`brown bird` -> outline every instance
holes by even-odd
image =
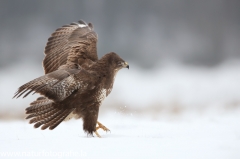
[[[38,93],[43,95],[30,104],[30,105],[26,110],[26,114],[30,114],[26,118],[31,118],[30,123],[35,123],[34,127],[37,128],[42,125],[41,130],[48,128],[51,130],[58,126],[63,120],[67,120],[73,117],[83,119],[83,130],[88,134],[93,135],[93,131],[99,138],[100,136],[97,131],[101,127],[105,132],[110,130],[99,122],[98,121],[98,112],[102,102],[110,93],[113,87],[114,79],[118,71],[123,68],[129,68],[129,65],[115,53],[112,52],[105,55],[100,59],[98,59],[97,52],[97,35],[93,28],[93,25],[80,20],[78,23],[72,23],[69,25],[65,25],[55,31],[48,40],[45,50],[45,57],[43,61],[43,66],[46,74],[21,86],[15,94],[13,98],[17,98],[21,96],[25,97],[32,93]]]

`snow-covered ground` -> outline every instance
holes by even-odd
[[[18,121],[0,122],[1,127],[0,132],[0,158],[7,158],[11,156],[18,158],[36,157],[43,158],[90,158],[94,159],[112,158],[117,159],[130,158],[128,159],[138,158],[147,159],[145,158],[180,159],[240,159],[240,116],[239,111],[228,114],[218,114],[212,113],[203,115],[190,113],[174,118],[161,118],[157,119],[143,118],[121,114],[113,115],[102,115],[99,120],[112,131],[107,133],[101,130],[98,131],[103,138],[89,137],[82,131],[82,120],[73,120],[62,123],[54,130],[45,130],[35,129],[26,121]]]
[[[100,130],[101,139],[89,137],[82,131],[82,120],[73,120],[60,124],[54,131],[34,129],[32,125],[29,125],[27,120],[16,120],[23,118],[24,110],[38,95],[30,96],[24,99],[12,99],[12,96],[19,86],[43,74],[42,68],[39,65],[23,62],[18,66],[9,67],[0,71],[0,158],[5,158],[12,156],[19,158],[33,157],[64,158],[139,158],[194,159],[210,159],[214,158],[221,159],[240,159],[240,83],[240,61],[230,61],[216,67],[211,68],[203,67],[189,67],[179,64],[168,64],[160,66],[156,69],[144,71],[130,64],[130,70],[125,69],[120,71],[117,75],[113,91],[110,95],[103,103],[100,109],[99,121],[110,129],[112,133],[106,133]],[[5,120],[14,118],[15,120]]]

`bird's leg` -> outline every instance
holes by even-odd
[[[98,130],[94,131],[94,133],[95,133],[97,137],[101,138],[101,137],[97,131]]]
[[[109,129],[99,122],[97,120],[97,125],[99,126],[96,127],[96,131],[93,132],[95,133],[97,137],[101,138],[101,137],[97,131],[99,128],[100,128],[107,132],[110,131]]]
[[[107,132],[110,131],[109,129],[99,122],[97,121],[98,126],[96,127],[96,131],[100,128]],[[97,134],[96,133],[96,135],[97,135]]]

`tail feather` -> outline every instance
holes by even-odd
[[[26,114],[34,113],[35,112],[39,112],[48,108],[50,108],[53,102],[54,101],[47,99],[49,98],[43,97],[39,97],[37,100],[31,103],[30,102],[30,107],[26,108]]]
[[[41,129],[43,130],[47,128],[53,124],[54,122],[60,118],[61,118],[61,117],[64,112],[60,112],[62,113],[60,114],[56,117],[51,120],[48,121],[44,123],[43,127]],[[66,110],[65,109],[65,111],[66,111]]]
[[[49,127],[50,131],[51,130],[58,126],[68,115],[72,110],[72,109],[68,110],[65,110],[60,113],[62,114],[60,114],[55,118],[51,120],[44,124],[41,128],[43,130]]]
[[[48,112],[53,110],[54,108],[55,107],[51,107],[44,109],[41,111],[37,111],[35,110],[31,112],[32,111],[27,111],[26,114],[31,114],[27,116],[26,119],[32,118],[38,116],[42,115]]]
[[[25,118],[27,119],[32,118],[29,122],[30,124],[35,123],[34,126],[36,128],[41,127],[39,126],[44,125],[40,128],[43,130],[49,127],[50,131],[51,130],[58,126],[74,109],[59,109],[57,105],[51,100],[45,97],[40,97],[29,105],[31,106],[27,108],[26,109],[26,114],[30,114]]]
[[[49,102],[52,102],[52,100],[50,100],[47,98],[43,96],[42,96],[40,97],[39,97],[34,101],[30,103],[30,106],[37,106],[44,105]],[[28,108],[33,108],[31,107],[30,107]]]
[[[53,110],[44,114],[38,116],[32,119],[31,119],[29,123],[31,124],[42,120],[45,121],[46,120],[50,120],[50,119],[55,117],[57,115],[58,111],[59,110],[54,109]]]
[[[52,107],[52,104],[46,104],[48,105],[39,106],[35,108],[34,108],[27,110],[26,108],[26,114],[34,113],[43,111],[44,110]]]
[[[49,128],[51,130],[52,130],[58,126],[69,114],[74,110],[72,109],[70,110],[69,110],[63,113],[61,117],[60,115],[60,118],[59,118],[52,124],[51,125]]]
[[[51,130],[58,126],[67,116],[72,110],[72,109],[68,110],[62,110],[58,111],[56,115],[53,117],[48,118],[47,120],[43,120],[39,122],[38,122],[33,126],[36,128],[37,128],[42,125],[44,125],[40,128],[43,130],[44,130],[49,127],[50,131]]]

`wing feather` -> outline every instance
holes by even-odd
[[[39,93],[51,100],[57,101],[61,101],[65,99],[67,97],[72,94],[72,92],[76,90],[80,87],[81,83],[82,82],[77,79],[75,79],[75,74],[77,74],[82,70],[80,69],[61,69],[45,75],[35,79],[21,86],[15,94],[14,97],[18,98],[19,97],[23,95],[25,95],[23,97],[27,96],[31,93]]]
[[[98,81],[98,76],[89,72],[84,69],[82,69],[78,64],[74,64],[72,65],[63,65],[59,67],[59,69],[53,72],[46,74],[31,81],[19,87],[13,98],[19,98],[21,95],[24,98],[30,94],[31,93],[36,94],[34,93],[38,93],[44,96],[46,96],[44,97],[39,97],[37,101],[38,105],[45,101],[45,97],[49,100],[49,102],[54,101],[52,102],[57,102],[62,101],[71,95],[74,91],[78,90],[78,93],[87,91],[88,90],[94,89],[94,87]],[[36,102],[31,104],[36,105]],[[44,100],[42,101],[41,101],[43,98]]]
[[[97,35],[93,29],[93,25],[90,23],[88,24],[81,20],[80,21],[72,23],[68,25],[65,25],[60,28],[56,29],[57,30],[53,33],[52,33],[50,38],[49,38],[44,51],[45,57],[43,61],[43,65],[45,72],[45,74],[52,72],[56,70],[62,65],[70,63],[76,63],[80,65],[84,64],[90,60],[94,62],[98,60],[96,45],[97,43]]]

